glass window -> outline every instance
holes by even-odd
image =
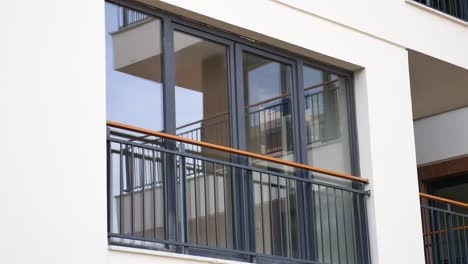
[[[348,130],[347,107],[347,92],[345,79],[331,73],[305,66],[303,70],[304,81],[305,118],[306,123],[307,141],[306,143],[308,156],[308,164],[316,167],[325,168],[344,173],[352,173]]]
[[[228,104],[228,84],[227,61],[227,48],[222,45],[190,35],[176,31],[174,33],[175,67],[176,86],[175,90],[176,102],[176,133],[181,136],[196,140],[227,146],[230,146],[230,138]]]
[[[230,146],[228,92],[227,47],[198,37],[177,31],[174,34],[176,119],[176,134],[183,137],[225,146]],[[186,186],[188,227],[187,228],[189,242],[229,248],[233,246],[232,225],[232,202],[232,180],[230,170],[220,164],[193,159],[187,159],[187,181]],[[231,159],[229,153],[216,151],[187,144],[186,151],[217,159],[226,160]]]
[[[158,131],[164,130],[163,115],[163,102],[161,78],[161,23],[159,19],[147,15],[130,9],[106,3],[106,67],[107,119],[113,121]],[[128,30],[129,26],[133,29]]]
[[[244,93],[245,132],[246,138],[246,149],[251,152],[268,155],[287,160],[294,161],[294,146],[291,107],[291,98],[290,94],[292,82],[291,66],[258,56],[244,51],[243,57]]]
[[[106,3],[105,11],[106,75],[106,111],[108,120],[157,131],[164,130],[162,85],[161,80],[161,23],[159,19],[155,18],[134,10]],[[111,223],[111,232],[151,239],[164,239],[165,235],[163,192],[162,161],[162,152],[152,151],[139,147],[113,142],[111,148],[110,163],[113,181],[110,190],[110,214],[113,215]],[[125,131],[130,137],[121,136],[130,142],[132,133]]]

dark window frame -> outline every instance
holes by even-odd
[[[245,131],[243,120],[243,96],[241,101],[238,96],[243,94],[242,74],[237,71],[243,70],[238,65],[242,60],[242,52],[245,51],[283,63],[291,66],[292,74],[291,96],[293,121],[293,140],[295,147],[294,153],[298,163],[307,163],[307,149],[301,146],[301,142],[307,142],[307,135],[305,127],[305,107],[303,95],[303,67],[306,66],[332,73],[344,79],[347,91],[347,111],[351,165],[353,175],[360,175],[359,166],[358,138],[357,134],[356,121],[353,73],[345,69],[313,60],[304,56],[264,43],[250,40],[240,35],[224,31],[202,23],[196,22],[166,11],[127,0],[104,0],[106,2],[133,9],[157,18],[161,20],[162,58],[162,79],[163,87],[175,87],[175,72],[167,69],[175,69],[175,63],[173,54],[174,48],[174,31],[178,31],[223,45],[227,47],[229,121],[231,131],[231,147],[242,149],[246,147],[245,135],[238,131]],[[175,119],[175,89],[163,89],[164,115],[164,123],[165,133],[176,134]],[[176,182],[175,178],[166,182],[164,193],[173,198],[165,201],[165,208],[173,208],[166,213],[165,223],[176,222]],[[315,254],[310,248],[314,243],[309,235],[311,224],[307,223],[299,223],[299,227],[303,228],[300,246],[301,257],[309,257]],[[168,229],[166,236],[168,240],[177,240],[177,231],[175,226],[167,225]],[[242,245],[241,239],[234,239],[235,247],[250,249],[255,246],[255,237],[251,236],[252,245]],[[234,226],[234,237],[244,235],[253,230],[246,230],[245,226]],[[222,252],[205,252],[208,256],[221,257],[226,254]],[[240,206],[240,197],[232,197],[236,201],[233,206]],[[354,183],[354,188],[364,188],[360,184]],[[167,168],[175,168],[175,163],[167,165]],[[297,174],[307,177],[306,173],[298,171]],[[236,160],[240,157],[233,157],[234,162],[247,162]],[[233,194],[243,193],[242,190],[235,190]],[[175,144],[166,147],[176,150]],[[361,212],[361,217],[366,217],[365,212]],[[297,205],[302,208],[306,205]],[[304,213],[298,209],[299,214]]]

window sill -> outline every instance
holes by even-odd
[[[408,4],[412,5],[416,7],[432,13],[439,16],[450,20],[463,26],[468,27],[468,22],[465,21],[442,12],[438,10],[412,0],[405,0],[407,4]]]
[[[214,258],[197,256],[181,254],[154,250],[143,249],[127,247],[110,245],[108,247],[109,251],[114,251],[134,254],[138,254],[154,256],[158,257],[171,258],[182,260],[198,262],[212,263],[223,264],[246,264],[246,262],[243,262],[228,260]]]

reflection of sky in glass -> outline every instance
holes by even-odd
[[[158,83],[114,70],[112,39],[111,32],[117,31],[118,27],[118,7],[114,5],[106,3],[106,22],[106,77],[107,119],[119,122],[156,130],[162,130],[163,126],[162,105],[163,105],[162,96],[162,85]]]
[[[276,97],[281,95],[281,82],[280,63],[272,62],[248,71],[249,100],[248,104],[251,105],[271,98]]]
[[[106,22],[106,76],[107,86],[106,93],[107,103],[106,107],[107,119],[114,121],[128,124],[159,131],[164,129],[163,118],[163,111],[162,84],[135,76],[114,70],[114,54],[111,33],[118,30],[118,14],[119,10],[117,6],[112,4],[106,3]],[[178,124],[184,124],[201,118],[203,100],[201,93],[184,88],[176,87],[175,93],[180,103],[176,105],[177,121]],[[139,42],[145,38],[134,40]],[[155,36],[145,36],[148,37],[157,37]]]
[[[303,73],[304,83],[304,88],[307,88],[320,83],[324,82],[323,73],[323,72],[316,69],[311,68],[307,67],[304,67]],[[319,87],[309,90],[308,94],[318,92],[323,90],[323,87]]]
[[[195,91],[191,89],[187,89],[182,87],[176,87],[175,94],[177,100],[176,105],[176,127],[196,121],[203,119],[203,92]]]

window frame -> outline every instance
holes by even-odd
[[[353,72],[317,61],[268,44],[251,40],[243,36],[221,30],[205,24],[189,20],[184,17],[128,0],[105,0],[105,2],[133,9],[160,19],[161,23],[162,57],[162,81],[163,87],[175,87],[175,71],[167,69],[175,69],[174,52],[174,31],[178,31],[223,45],[227,47],[229,122],[231,133],[231,147],[241,149],[246,148],[245,129],[243,120],[244,114],[242,64],[242,52],[247,52],[283,63],[291,66],[292,76],[292,83],[290,89],[293,131],[294,152],[296,162],[305,164],[307,160],[307,149],[301,146],[301,142],[307,142],[307,137],[305,119],[305,104],[303,96],[304,86],[303,82],[304,78],[302,70],[305,66],[332,73],[344,79],[346,88],[347,112],[351,169],[353,175],[360,176],[359,165],[358,138],[356,123],[356,114]],[[165,133],[176,134],[175,89],[163,89],[164,115],[164,123]],[[176,181],[175,176],[172,180],[168,180],[164,188],[168,198],[164,203],[167,213],[166,223],[175,223],[177,219],[176,214],[177,206]],[[307,231],[312,224],[300,222],[298,226],[305,230],[300,231],[300,257],[309,257],[315,255],[309,248],[314,244]],[[250,236],[250,245],[243,245],[241,238],[234,238],[234,245],[239,248],[255,251],[255,236]],[[167,229],[166,239],[177,241],[177,225],[165,225]],[[243,236],[247,232],[252,233],[252,230],[240,225],[241,221],[235,221],[238,225],[234,227],[235,237]],[[237,197],[239,192],[232,192],[236,195],[233,207],[241,206],[241,197]],[[211,251],[212,257],[222,257],[227,253]],[[166,148],[176,150],[175,142],[171,142]],[[174,163],[167,166],[170,170],[175,168],[175,161],[169,161]],[[363,188],[358,184],[353,182],[354,188]],[[305,173],[298,171],[303,177],[308,177]],[[301,210],[297,210],[299,214],[305,214]],[[175,171],[166,172],[175,175]],[[233,156],[233,161],[240,158]],[[298,205],[298,208],[302,207],[306,205]],[[298,219],[305,219],[300,215]],[[362,218],[366,212],[362,212]],[[246,162],[238,160],[236,162]]]

